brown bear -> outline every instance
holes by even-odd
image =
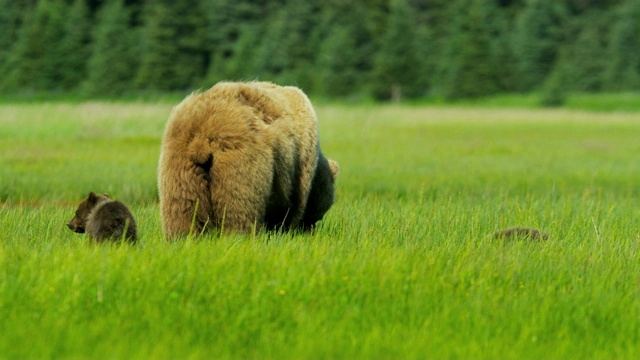
[[[221,82],[204,92],[191,94],[172,110],[164,133],[158,171],[158,185],[163,232],[167,238],[201,232],[214,228],[224,231],[252,232],[262,229],[311,229],[332,206],[334,199],[334,185],[339,169],[338,163],[324,157],[320,149],[316,114],[309,100],[301,90],[295,87],[281,86],[266,82]]]
[[[501,230],[494,233],[494,239],[503,239],[507,241],[514,239],[545,240],[549,239],[549,234],[540,232],[540,230],[534,228],[516,227],[513,227]]]
[[[121,240],[126,230],[125,240],[133,242],[137,241],[137,230],[135,221],[129,209],[122,203],[118,201],[110,199],[107,194],[97,195],[92,191],[85,200],[81,202],[72,220],[66,224],[73,231],[79,233],[88,233],[90,239],[97,242],[101,242],[107,240]]]

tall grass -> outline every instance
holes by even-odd
[[[640,209],[639,121],[636,114],[612,114],[565,110],[507,110],[467,107],[319,106],[323,152],[341,163],[336,203],[313,234],[210,235],[174,244],[163,241],[157,205],[155,178],[161,133],[171,105],[159,104],[52,104],[0,105],[0,351],[0,358],[559,358],[638,358],[640,354]],[[130,205],[138,222],[139,244],[94,246],[65,227],[79,201],[91,190],[108,193]],[[552,235],[547,242],[497,241],[490,236],[495,230],[513,225],[535,226]]]

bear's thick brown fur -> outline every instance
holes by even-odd
[[[320,150],[316,115],[310,102],[302,91],[294,87],[283,87],[265,82],[251,82],[243,83],[221,82],[205,92],[190,95],[174,108],[168,121],[162,143],[158,174],[158,183],[163,231],[167,238],[214,229],[248,232],[264,229],[310,229],[330,209],[334,199],[334,183],[339,170],[337,162],[325,158]]]
[[[73,231],[79,233],[87,233],[91,240],[98,242],[109,240],[120,240],[126,230],[125,240],[135,242],[137,238],[137,230],[135,221],[129,209],[122,203],[118,201],[110,199],[107,194],[97,195],[92,191],[85,200],[81,202],[72,220],[66,224]]]

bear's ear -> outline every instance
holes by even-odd
[[[109,198],[109,197],[108,193],[104,193],[101,195],[107,198]]]
[[[334,183],[337,177],[340,172],[340,167],[337,161],[331,159],[327,159],[329,164],[330,169],[332,176]]]
[[[88,201],[92,203],[95,203],[98,199],[98,195],[96,195],[96,193],[92,191],[92,192],[89,193],[88,197]]]

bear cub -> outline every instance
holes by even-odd
[[[137,230],[135,221],[131,212],[124,204],[118,201],[110,199],[107,194],[97,195],[92,191],[85,200],[81,202],[72,220],[67,223],[68,228],[77,233],[88,233],[91,240],[98,242],[102,242],[106,240],[113,240],[117,241],[123,237],[123,233],[126,231],[125,239],[130,242],[135,242],[137,239]]]
[[[513,227],[498,231],[494,233],[494,239],[503,239],[507,241],[515,239],[532,240],[536,241],[541,240],[548,240],[549,234],[541,232],[540,230],[534,228],[518,227]]]

